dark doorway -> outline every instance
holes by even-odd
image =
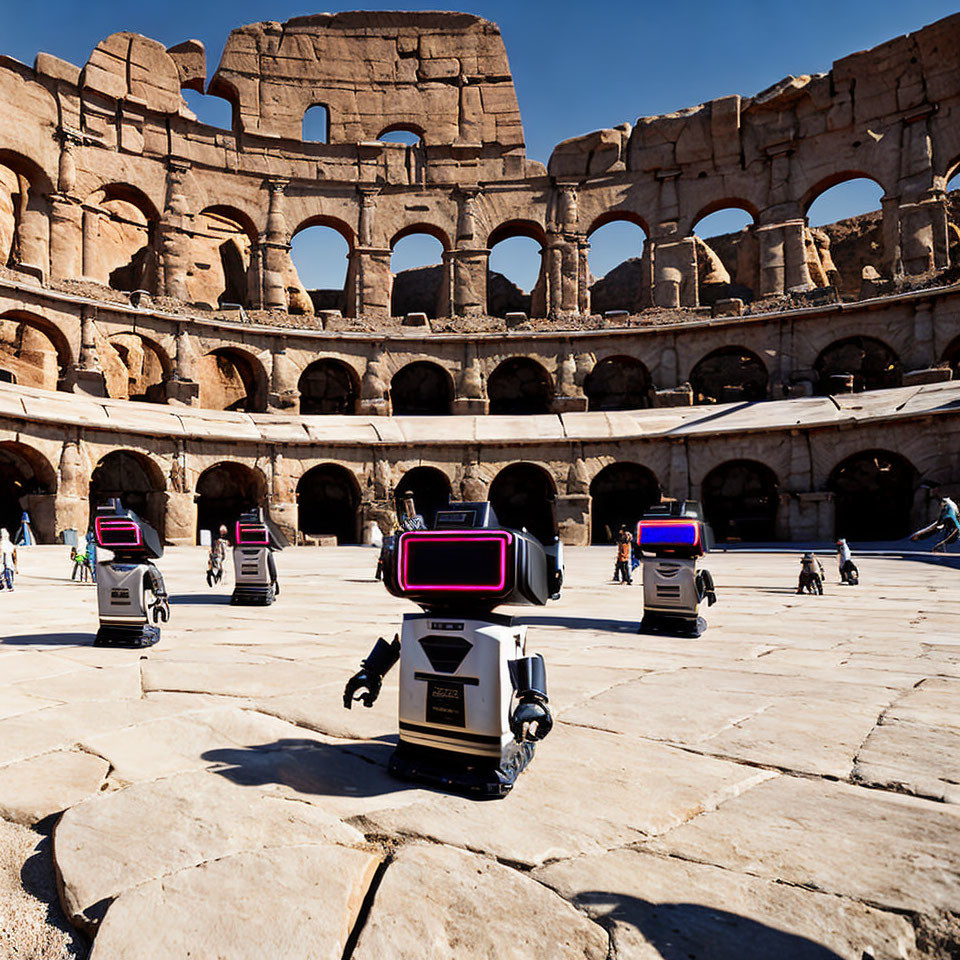
[[[413,493],[416,510],[423,518],[428,527],[433,528],[436,510],[446,505],[451,500],[451,483],[445,474],[438,469],[424,466],[411,469],[405,474],[395,490],[396,505],[398,517],[402,510],[401,496],[408,491]]]
[[[163,505],[159,496],[164,486],[162,475],[158,467],[141,454],[120,450],[106,455],[100,460],[91,477],[89,489],[89,501],[91,522],[95,515],[97,508],[110,498],[119,498],[123,506],[135,512],[152,526],[163,539],[164,534],[163,519]]]
[[[0,526],[8,530],[11,539],[15,538],[20,525],[24,506],[21,502],[22,497],[33,494],[48,494],[53,492],[52,468],[48,465],[43,472],[52,474],[49,478],[43,479],[40,472],[40,463],[41,455],[20,444],[14,443],[2,443],[0,447]],[[38,518],[32,518],[34,522],[34,533],[37,534],[36,524]]]
[[[322,464],[307,471],[301,478],[297,486],[298,522],[300,531],[309,536],[336,536],[338,544],[353,544],[359,541],[358,509],[360,498],[356,481],[347,469],[335,464]]]
[[[392,378],[390,391],[393,415],[450,415],[452,400],[452,386],[449,374],[436,364],[426,361],[418,361],[405,365]]]
[[[551,379],[546,370],[537,362],[524,357],[514,357],[503,361],[488,378],[487,390],[489,399],[489,410],[491,414],[520,415],[549,414],[553,391]]]
[[[220,525],[226,526],[232,540],[235,523],[240,513],[264,505],[266,498],[266,484],[261,474],[242,464],[231,462],[221,462],[205,470],[200,476],[196,485],[198,542],[200,530],[210,530],[215,538]]]
[[[356,374],[347,364],[337,360],[327,359],[313,362],[304,371],[299,380],[298,387],[300,394],[300,412],[305,415],[328,414],[338,414],[351,415],[356,412],[356,403],[359,391]]]
[[[497,474],[490,487],[489,498],[500,521],[505,527],[520,530],[524,527],[545,543],[551,543],[558,533],[555,512],[556,491],[553,480],[543,468],[531,463],[517,463],[506,467]]]
[[[872,450],[849,456],[835,467],[828,482],[828,487],[835,495],[835,535],[850,540],[888,540],[899,539],[909,534],[916,474],[912,465],[895,453],[881,450]]]
[[[588,409],[592,411],[641,409],[651,406],[651,385],[649,372],[643,363],[631,357],[619,356],[606,358],[598,363],[586,378],[584,384],[584,391],[589,401]]]
[[[702,483],[702,499],[705,517],[710,524],[718,541],[754,541],[763,542],[775,539],[775,524],[778,505],[778,482],[775,474],[766,465],[750,460],[736,460],[719,465],[708,474]]]
[[[631,533],[636,534],[636,523],[651,504],[658,503],[661,498],[661,488],[654,474],[646,468],[638,464],[627,462],[609,464],[599,472],[590,485],[590,492],[592,500],[592,523],[591,542],[595,544],[614,543],[621,524],[626,524]]]
[[[902,383],[902,368],[898,357],[887,345],[876,339],[868,337],[851,337],[828,346],[818,357],[815,363],[816,379],[815,387],[817,394],[822,395],[899,387]]]
[[[695,404],[712,404],[728,402],[752,402],[766,399],[768,391],[768,373],[761,359],[753,353],[740,347],[725,347],[712,352],[698,362],[691,372],[690,381],[693,391]]]

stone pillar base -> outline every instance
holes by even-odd
[[[167,402],[174,401],[191,406],[199,406],[199,395],[200,387],[199,383],[193,381],[172,379],[164,382],[163,386],[164,392],[164,397]]]
[[[279,413],[295,415],[299,414],[299,393],[295,392],[274,393],[272,392],[268,394],[267,403],[267,412],[272,413]]]
[[[63,531],[70,529],[76,530],[79,538],[83,538],[87,531],[89,519],[89,503],[86,498],[57,495],[55,499],[55,537],[58,542],[62,542]]]
[[[590,541],[591,517],[591,497],[587,495],[569,495],[557,497],[557,516],[561,543],[572,546],[581,546],[588,545]]]
[[[551,406],[551,412],[555,413],[582,412],[587,410],[587,397],[568,397],[554,396]]]
[[[75,369],[68,372],[65,378],[64,385],[68,391],[95,397],[107,397],[104,373],[97,371]]]
[[[381,399],[360,399],[358,402],[358,414],[368,416],[391,416],[391,405],[389,400]]]
[[[292,545],[297,544],[298,523],[299,519],[298,512],[298,504],[294,502],[282,502],[274,501],[269,504],[269,517],[280,529]]]
[[[169,492],[164,494],[164,529],[165,541],[170,544],[181,546],[194,545],[197,541],[197,506],[193,495],[188,493]]]
[[[452,401],[451,409],[454,415],[487,415],[489,408],[489,401],[481,399],[465,398],[457,398]]]

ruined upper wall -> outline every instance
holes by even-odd
[[[210,84],[210,92],[233,101],[243,132],[300,139],[305,110],[319,104],[329,109],[328,143],[354,143],[375,140],[385,131],[402,127],[419,133],[426,144],[494,144],[523,152],[523,129],[504,44],[498,26],[479,17],[457,13],[395,13],[351,12],[294,18],[285,23],[262,22],[235,29],[229,37],[218,69]]]

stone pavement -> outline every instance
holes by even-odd
[[[566,590],[560,603],[515,611],[530,624],[528,646],[546,656],[551,700],[559,722],[506,801],[481,803],[403,785],[385,773],[396,730],[396,675],[372,710],[341,708],[341,688],[379,634],[391,636],[408,605],[371,580],[376,554],[366,548],[290,549],[279,556],[282,596],[270,610],[229,607],[229,587],[206,589],[202,548],[171,548],[161,562],[174,604],[161,644],[145,652],[95,649],[96,607],[93,587],[69,582],[65,547],[23,549],[18,590],[0,598],[0,958],[84,957],[89,936],[92,960],[293,958],[721,958],[943,958],[960,950],[960,573],[943,560],[861,557],[862,587],[839,587],[830,557],[825,597],[795,596],[797,556],[721,552],[708,557],[721,596],[704,637],[684,640],[639,636],[640,588],[609,585],[613,548],[569,549]],[[35,879],[50,865],[51,846],[63,911],[82,936],[63,923],[49,883]]]

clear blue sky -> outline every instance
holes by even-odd
[[[787,75],[828,71],[834,60],[914,30],[957,11],[957,4],[939,0],[905,3],[900,0],[694,0],[670,3],[631,0],[585,3],[580,0],[475,2],[450,5],[498,22],[505,38],[524,123],[529,156],[546,162],[556,142],[595,129],[674,110],[733,93],[751,96]],[[280,0],[124,2],[117,0],[49,0],[39,3],[5,2],[0,52],[31,64],[40,49],[82,66],[96,42],[113,32],[128,30],[151,36],[169,46],[191,37],[203,41],[207,50],[209,77],[215,69],[224,43],[232,27],[261,20],[281,21],[318,10]],[[595,234],[590,267],[597,276],[627,256],[638,255],[642,239],[623,225],[611,225]],[[303,243],[294,252],[311,286],[341,283],[344,260],[335,245]],[[875,189],[850,187],[811,210],[811,223],[826,222],[877,207]],[[538,256],[521,241],[512,248],[495,250],[494,263],[525,287],[531,286]],[[395,255],[395,269],[432,260],[432,244],[412,236]],[[407,0],[384,4],[361,0],[355,4],[327,9],[436,9],[438,5]],[[207,121],[229,126],[229,109],[212,98],[209,108],[199,109],[193,96],[190,104]],[[698,227],[703,236],[741,226],[735,216]]]

